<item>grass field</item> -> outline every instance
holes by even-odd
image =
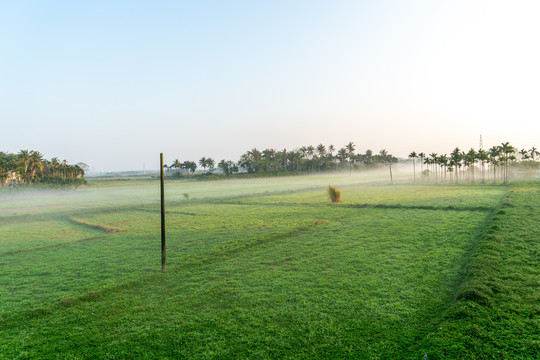
[[[265,359],[305,358],[396,359],[492,358],[535,359],[540,351],[539,326],[540,182],[523,182],[505,186],[461,186],[384,185],[387,181],[358,175],[347,177],[320,176],[205,182],[172,182],[167,184],[167,234],[168,272],[160,273],[159,186],[153,182],[98,184],[72,192],[0,194],[0,358],[13,359],[118,359],[122,358]],[[329,182],[343,189],[343,202],[332,205],[325,192]]]

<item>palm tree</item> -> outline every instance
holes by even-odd
[[[421,167],[421,173],[423,176],[423,165],[424,163],[425,153],[421,152],[417,154],[420,159]]]
[[[353,142],[349,142],[345,147],[349,160],[349,164],[350,176],[352,172],[352,164],[354,155],[355,145],[354,146]]]
[[[206,157],[202,157],[199,161],[199,164],[205,171],[207,167],[207,161]]]
[[[537,151],[537,148],[533,147],[529,150],[531,160],[535,161],[535,156],[539,156],[540,154],[540,152]]]
[[[320,172],[322,163],[325,158],[326,152],[327,151],[325,146],[323,144],[319,144],[316,148],[319,158],[318,167]]]
[[[477,158],[481,163],[482,181],[482,183],[485,183],[485,164],[487,160],[488,162],[488,156],[485,150],[481,149],[480,149],[477,154]]]
[[[215,162],[214,159],[210,158],[207,158],[206,160],[206,164],[209,170],[207,170],[211,173],[215,169],[214,164],[215,166]]]
[[[341,167],[343,168],[348,156],[346,148],[343,148],[339,149],[336,156],[339,162]]]
[[[287,170],[287,166],[288,154],[286,149],[284,147],[279,153],[281,160],[281,169],[282,171],[286,171]]]
[[[515,148],[510,145],[509,142],[505,142],[507,143],[501,143],[501,148],[503,155],[504,153],[505,172],[504,179],[504,183],[507,183],[508,179],[508,161],[510,158],[510,154],[512,154],[515,152]]]
[[[436,169],[437,163],[437,153],[432,153],[429,155],[430,159],[430,163],[433,165],[432,170],[435,174],[435,184],[437,184],[437,167]]]
[[[32,150],[30,153],[30,164],[29,164],[31,171],[31,177],[33,183],[36,171],[42,172],[44,168],[43,161],[43,156],[40,152]]]
[[[31,160],[31,156],[29,151],[27,150],[20,150],[19,154],[18,155],[21,161],[23,162],[24,166],[24,170],[22,175],[24,179],[25,178],[27,177],[26,174],[28,170],[29,165]]]
[[[489,161],[490,162],[492,167],[493,167],[493,181],[495,184],[496,180],[496,168],[498,164],[497,158],[500,156],[501,152],[500,147],[496,146],[492,146],[488,151]]]
[[[381,149],[379,153],[379,158],[381,162],[388,166],[389,166],[389,170],[390,174],[391,182],[393,185],[392,167],[392,164],[397,163],[398,159],[392,155],[388,153],[385,149]]]
[[[414,151],[413,151],[407,156],[410,158],[412,158],[413,162],[413,176],[414,182],[416,182],[415,179],[415,160],[418,156],[418,154]]]
[[[472,174],[471,181],[473,184],[474,182],[474,165],[477,159],[477,155],[478,156],[476,152],[472,147],[467,153],[464,158],[466,165],[471,171],[471,176]]]
[[[169,168],[181,169],[182,165],[182,164],[177,158],[171,165]]]
[[[438,158],[438,163],[439,163],[441,167],[441,171],[443,172],[444,176],[444,180],[446,183],[446,177],[447,169],[449,161],[448,157],[445,153],[444,155],[440,155]],[[444,170],[442,170],[442,167],[444,167]]]
[[[461,161],[463,157],[462,153],[458,147],[456,147],[452,152],[450,155],[450,158],[452,162],[452,164],[455,169],[455,174],[456,184],[458,184],[459,177],[458,172],[459,174],[458,168],[461,167]]]

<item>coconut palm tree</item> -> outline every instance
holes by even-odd
[[[29,165],[31,172],[31,181],[34,182],[35,175],[36,171],[42,172],[44,168],[43,160],[43,156],[40,152],[33,150],[30,153],[30,161]]]
[[[207,161],[206,157],[202,157],[199,161],[199,164],[205,171],[207,167]]]
[[[182,164],[177,158],[171,165],[169,168],[175,168],[177,170],[182,168]]]
[[[214,168],[215,163],[214,159],[210,158],[208,158],[206,159],[206,163],[208,170],[208,172],[211,173],[214,171],[215,167]]]

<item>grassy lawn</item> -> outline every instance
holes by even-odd
[[[533,195],[538,198],[538,183],[507,186],[387,186],[366,184],[356,177],[331,180],[343,189],[343,203],[330,204],[325,192],[328,178],[302,177],[279,179],[274,183],[261,179],[198,183],[170,183],[167,189],[167,230],[168,272],[160,273],[159,211],[158,192],[154,184],[100,186],[60,196],[65,206],[55,203],[54,196],[42,196],[33,203],[28,198],[7,197],[0,208],[0,358],[104,359],[123,358],[276,358],[362,358],[371,359],[439,357],[455,354],[462,356],[457,334],[463,326],[473,324],[476,318],[454,323],[460,304],[478,301],[474,291],[484,280],[474,264],[483,259],[486,237],[499,235],[512,211],[538,216],[538,201],[527,200]],[[532,278],[538,271],[538,264],[528,264],[526,285],[537,285]],[[504,277],[524,279],[519,264],[512,272],[503,271]],[[532,251],[527,240],[517,250]],[[523,301],[534,311],[531,295]],[[535,345],[530,330],[526,346]],[[454,353],[447,349],[453,334]],[[479,352],[483,341],[473,339]],[[522,236],[534,236],[524,227]],[[506,350],[505,354],[532,354]],[[534,330],[534,318],[526,324]],[[491,307],[500,300],[488,299]],[[182,196],[187,191],[190,202]]]

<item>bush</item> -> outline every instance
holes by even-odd
[[[329,188],[328,192],[332,202],[340,202],[342,194],[341,190],[330,185],[329,184]]]

